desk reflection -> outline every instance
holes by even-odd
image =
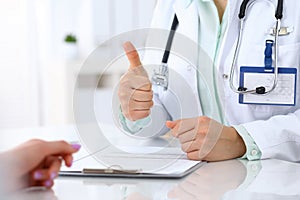
[[[188,200],[192,199],[211,200],[223,199],[221,200],[250,199],[284,199],[289,200],[300,199],[300,192],[299,188],[300,182],[300,166],[299,164],[276,160],[251,161],[239,160],[232,160],[228,161],[208,163],[204,165],[196,171],[183,179],[161,179],[129,178],[86,178],[64,177],[59,177],[53,189],[55,193],[52,199],[79,199],[92,200],[104,199],[117,200],[121,199],[134,200],[152,200],[181,199]],[[32,193],[28,195],[45,195],[46,198],[38,196],[37,198],[31,196],[31,199],[51,199],[48,194],[34,194]]]
[[[196,199],[215,200],[220,199],[226,191],[234,189],[241,185],[244,180],[246,176],[247,170],[245,166],[241,162],[237,160],[231,160],[229,161],[208,163],[189,176],[183,181],[175,187],[167,194],[170,199]]]
[[[48,200],[58,200],[58,199],[53,190],[49,189],[41,188],[31,188],[29,189],[28,189],[14,193],[15,194],[12,194],[5,199],[10,200],[33,200],[37,199]]]

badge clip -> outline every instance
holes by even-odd
[[[279,36],[283,36],[288,35],[294,31],[294,27],[281,27],[279,31]],[[276,28],[271,28],[269,32],[270,35],[275,36],[276,32]]]

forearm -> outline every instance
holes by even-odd
[[[299,153],[300,149],[300,112],[299,110],[293,113],[286,115],[280,115],[272,117],[265,121],[255,121],[243,124],[245,128],[249,133],[249,134],[254,140],[258,147],[261,151],[262,155],[261,156],[262,159],[267,158],[273,158],[286,160],[291,161],[300,161],[300,155]]]

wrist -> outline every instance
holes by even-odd
[[[238,133],[236,129],[232,127],[230,127],[231,131],[232,131],[233,139],[234,144],[235,144],[238,156],[236,157],[242,157],[246,152],[246,146],[242,138]]]
[[[225,132],[227,133],[226,135],[232,145],[232,152],[233,158],[238,158],[243,156],[246,152],[246,146],[242,138],[238,133],[235,128],[231,127],[228,127],[224,126]]]

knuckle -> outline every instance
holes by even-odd
[[[44,141],[40,139],[33,139],[29,140],[29,143],[38,144],[42,144],[46,141]]]
[[[131,118],[128,112],[125,112],[123,113],[124,115],[127,119],[131,120]]]
[[[60,140],[58,141],[59,145],[60,145],[64,146],[69,145],[66,141],[62,140]]]
[[[150,107],[153,107],[154,103],[152,100],[150,103]]]
[[[145,118],[145,117],[149,116],[150,112],[151,111],[143,111],[140,116],[141,118]]]
[[[148,87],[146,88],[149,88],[150,91],[152,89],[152,85],[149,80],[149,82],[146,86]]]
[[[152,100],[153,96],[153,91],[151,89],[150,93],[150,97]]]
[[[119,91],[118,94],[119,98],[123,100],[123,99],[127,99],[128,98],[128,94],[122,91]]]
[[[187,147],[185,145],[181,145],[181,149],[183,152],[187,152]]]
[[[191,153],[187,153],[187,156],[189,160],[195,160],[195,159],[192,155]]]
[[[206,116],[203,116],[199,117],[199,122],[203,122],[202,123],[210,121],[210,118]]]

